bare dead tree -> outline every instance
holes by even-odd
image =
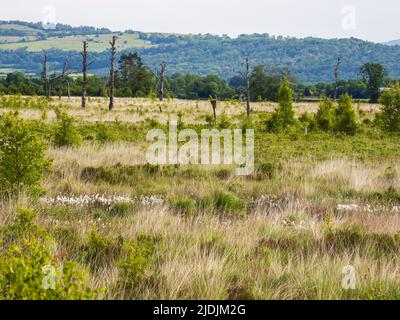
[[[164,86],[165,72],[167,65],[167,63],[163,61],[160,64],[160,70],[157,75],[158,79],[158,95],[159,99],[161,102],[164,101]]]
[[[214,121],[215,120],[217,119],[216,111],[217,107],[217,97],[210,97],[210,102],[212,106],[213,110]]]
[[[50,98],[50,91],[51,91],[49,87],[50,83],[47,73],[48,71],[48,55],[46,50],[43,50],[43,56],[42,71],[41,78],[44,86],[46,99],[47,98]]]
[[[82,57],[82,72],[83,76],[82,85],[82,105],[81,103],[82,108],[85,108],[86,106],[87,94],[87,72],[88,68],[87,59],[87,53],[88,43],[87,41],[83,41],[83,52],[81,53]]]
[[[60,80],[59,93],[59,99],[61,99],[64,85],[67,84],[67,88],[68,98],[70,98],[69,81],[68,83],[67,76],[68,64],[68,60],[67,57],[64,61],[64,63],[61,75],[59,76]]]
[[[247,117],[250,117],[251,110],[250,99],[251,101],[250,90],[250,83],[251,77],[250,66],[250,62],[248,56],[245,61],[245,71],[243,72],[239,72],[240,75],[243,79],[246,84],[246,94],[245,92],[246,98],[246,109]]]
[[[48,89],[47,98],[50,98],[52,95],[52,80],[50,79],[48,79]]]
[[[339,82],[339,74],[341,62],[341,57],[338,57],[337,60],[335,67],[334,73],[335,79],[334,89],[333,98],[336,102],[337,98],[337,93]]]
[[[109,111],[113,110],[114,106],[114,98],[115,78],[115,71],[116,51],[116,43],[117,37],[113,36],[111,43],[110,41],[111,49],[111,57],[110,76],[109,82],[110,90],[110,96]]]

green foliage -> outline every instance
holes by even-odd
[[[103,123],[99,123],[96,123],[96,138],[100,143],[104,143],[112,141],[114,141],[116,136],[112,129],[108,126]]]
[[[213,197],[209,196],[208,196],[201,198],[199,202],[199,209],[203,212],[205,213],[206,212],[212,213],[215,209],[215,205]]]
[[[98,271],[98,269],[108,265],[120,256],[124,242],[124,238],[120,237],[116,239],[111,239],[103,237],[95,230],[89,234],[86,245],[83,253],[86,261],[89,265],[93,271]]]
[[[331,68],[326,66],[333,66],[338,55],[344,56],[341,72],[341,79],[356,79],[359,75],[358,67],[365,63],[366,57],[372,61],[379,61],[383,63],[394,77],[399,77],[398,63],[399,47],[395,46],[387,46],[353,38],[347,39],[333,39],[329,40],[312,37],[302,39],[278,37],[265,34],[242,35],[233,39],[225,36],[203,35],[188,35],[149,33],[139,32],[137,41],[145,48],[140,48],[140,54],[148,66],[156,66],[162,61],[169,61],[168,72],[172,75],[185,73],[200,74],[214,74],[226,80],[235,75],[235,71],[242,67],[243,58],[251,52],[252,65],[268,65],[280,70],[289,66],[302,82],[313,83],[320,81],[333,82],[333,76]],[[40,67],[37,62],[42,60],[41,48],[54,47],[51,51],[52,70],[62,70],[65,52],[61,50],[68,41],[52,38],[69,36],[81,32],[88,36],[92,32],[91,49],[100,47],[98,41],[104,37],[111,38],[112,34],[105,29],[85,28],[83,32],[66,25],[64,30],[44,30],[40,27],[35,30],[43,42],[29,41],[23,43],[7,44],[1,44],[0,65],[6,66],[11,64],[26,72],[39,71]],[[91,73],[102,74],[109,65],[109,55],[108,50],[99,50],[103,52],[90,52],[96,62],[91,68]],[[68,51],[71,65],[80,65],[82,59],[79,51]],[[0,34],[27,35],[29,31],[6,29],[0,28]],[[35,83],[32,87],[20,85],[24,90],[43,90],[42,86]],[[34,48],[39,52],[33,52],[29,50],[6,50],[5,48],[25,47]],[[71,92],[74,96],[79,87],[79,80],[76,84],[71,82]],[[121,37],[120,46],[126,47],[122,40],[131,34],[125,33]],[[96,81],[96,91],[101,91],[102,81]],[[188,94],[193,92],[189,89],[196,86],[188,82]],[[17,81],[12,88],[19,87]],[[82,48],[78,42],[77,48]],[[91,89],[88,94],[94,94]],[[183,90],[177,90],[180,94]],[[75,39],[80,42],[80,38]]]
[[[326,97],[323,97],[322,101],[320,102],[318,110],[315,119],[319,129],[323,130],[324,131],[330,131],[334,129],[335,125],[335,109],[334,104],[332,100]]]
[[[99,294],[86,286],[86,274],[74,263],[70,262],[61,264],[53,255],[54,249],[54,242],[48,234],[37,226],[34,222],[35,213],[29,209],[19,210],[15,222],[0,233],[2,242],[1,244],[3,253],[0,257],[0,300],[4,299],[9,300],[71,300],[94,299]]]
[[[57,118],[58,122],[53,135],[54,144],[58,147],[71,146],[77,146],[81,144],[82,138],[77,129],[74,122],[75,122],[74,118],[65,113],[58,110],[57,113]]]
[[[75,263],[65,263],[61,266],[51,257],[50,250],[41,243],[34,239],[29,240],[23,240],[19,245],[12,245],[4,254],[0,259],[0,299],[13,300],[72,300],[93,299],[97,295],[91,289],[85,286],[85,275],[77,267]]]
[[[278,98],[279,106],[272,115],[271,119],[267,123],[267,127],[269,131],[276,132],[281,132],[285,131],[288,127],[296,124],[295,114],[293,106],[293,91],[287,78],[285,78],[282,84],[279,89],[278,94]]]
[[[14,223],[5,227],[0,230],[0,234],[5,245],[9,245],[13,243],[17,242],[22,239],[27,239],[29,240],[33,238],[40,239],[44,241],[49,241],[46,231],[41,228],[34,223],[34,219],[36,218],[37,214],[33,211],[29,209],[22,209],[17,209],[17,212]]]
[[[154,254],[155,249],[153,241],[137,241],[128,245],[125,249],[127,253],[126,257],[120,261],[119,266],[119,273],[120,281],[125,285],[135,286],[139,284],[144,280],[146,273],[153,264]]]
[[[130,53],[128,54],[122,54],[119,63],[119,72],[117,75],[117,93],[120,96],[128,96],[141,97],[149,95],[154,89],[156,81],[155,77],[148,67],[144,65],[140,56],[136,53]]]
[[[20,192],[23,188],[31,192],[35,192],[39,190],[41,181],[44,173],[49,167],[50,161],[46,160],[45,156],[47,145],[40,135],[37,127],[35,123],[30,123],[24,119],[20,119],[16,113],[6,113],[0,117],[0,189],[2,193],[14,194]]]
[[[380,64],[376,63],[365,63],[361,68],[361,72],[363,79],[367,86],[367,90],[371,103],[375,103],[378,101],[380,93],[380,89],[382,86],[386,75],[386,71],[384,67]]]
[[[354,135],[356,132],[358,126],[357,121],[357,117],[355,109],[353,108],[352,99],[349,95],[345,94],[340,97],[337,109],[335,111],[336,120],[335,123],[335,128],[336,132],[338,132],[350,135]]]
[[[390,89],[385,90],[380,99],[380,103],[383,105],[381,113],[377,117],[377,121],[381,126],[385,130],[391,132],[400,132],[400,87],[398,83]]]
[[[134,209],[134,206],[132,204],[128,203],[120,202],[122,203],[117,203],[113,204],[110,210],[110,213],[115,216],[120,216],[120,217],[124,216],[129,212]]]
[[[316,120],[314,115],[310,113],[306,112],[305,112],[303,113],[302,113],[298,120],[300,121],[301,127],[308,131],[306,132],[313,130],[316,126]]]
[[[225,213],[237,215],[242,215],[246,207],[246,205],[244,201],[231,193],[218,190],[213,193],[213,200],[216,210],[222,213]]]
[[[195,202],[190,198],[185,196],[181,196],[179,197],[175,197],[170,200],[170,204],[173,210],[177,212],[186,216],[191,216],[195,214],[196,208]]]
[[[219,118],[218,124],[218,128],[221,129],[227,129],[231,127],[232,125],[232,124],[229,119],[225,113],[223,113]]]
[[[260,180],[265,178],[270,179],[274,179],[279,171],[280,170],[282,169],[282,165],[280,163],[270,162],[264,162],[257,166],[255,176]]]
[[[254,68],[251,77],[251,86],[250,86],[252,97],[258,97],[258,101],[268,100],[271,101],[276,101],[278,92],[282,78],[282,75],[275,70],[265,70],[265,67],[261,65]],[[234,87],[238,89],[244,89],[245,85],[239,77],[239,82],[236,82],[235,78],[231,78],[230,84]]]

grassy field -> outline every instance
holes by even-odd
[[[41,197],[21,196],[19,200],[3,201],[0,205],[0,226],[5,229],[17,226],[16,217],[17,208],[30,208],[38,213],[31,223],[44,229],[56,242],[52,253],[54,260],[61,264],[73,261],[87,273],[86,286],[99,291],[97,298],[126,299],[400,299],[400,293],[400,214],[400,161],[399,136],[386,134],[371,126],[361,125],[355,137],[318,132],[295,132],[287,134],[272,134],[265,131],[265,117],[277,106],[272,103],[253,104],[252,126],[255,130],[255,173],[245,177],[236,176],[232,166],[148,166],[144,156],[147,147],[146,134],[152,128],[165,128],[169,120],[179,120],[182,127],[198,129],[207,127],[206,117],[213,113],[208,101],[169,100],[162,103],[148,99],[117,99],[115,110],[109,113],[105,98],[90,98],[87,110],[80,109],[79,98],[45,101],[34,98],[1,97],[0,112],[18,111],[20,116],[30,120],[41,119],[50,144],[47,154],[54,161],[43,182],[44,193]],[[76,127],[83,139],[80,145],[60,148],[51,144],[51,135],[57,125],[55,109],[63,110],[76,120]],[[246,123],[243,104],[236,101],[219,103],[217,124],[240,129]],[[345,290],[342,286],[344,267],[351,265],[356,272],[355,290]],[[376,105],[361,104],[356,106],[361,120],[374,118],[380,107]],[[319,106],[315,103],[296,103],[295,108],[298,116],[304,112],[314,113]]]
[[[45,40],[36,40],[28,39],[24,42],[1,43],[11,39],[4,39],[8,37],[0,37],[0,50],[16,50],[21,48],[25,48],[31,52],[37,52],[50,49],[57,49],[65,51],[82,51],[82,41],[89,41],[90,51],[95,52],[102,52],[110,48],[109,42],[114,34],[109,34],[105,35],[67,36],[61,38],[55,37],[50,37]],[[124,35],[119,35],[117,49],[122,50],[134,48],[146,48],[152,46],[148,41],[140,40],[136,34],[122,34]]]

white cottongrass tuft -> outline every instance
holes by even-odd
[[[386,206],[382,205],[376,206],[372,206],[368,204],[367,205],[349,204],[338,204],[336,208],[337,211],[342,212],[350,212],[355,211],[369,213],[381,213],[385,212],[394,213],[400,213],[400,206]]]
[[[117,196],[119,195],[108,196],[96,194],[97,195],[81,195],[76,197],[72,196],[67,196],[59,195],[55,197],[41,197],[40,202],[47,205],[58,206],[75,206],[86,207],[96,205],[107,207],[111,207],[113,205],[122,203],[135,205],[142,205],[148,207],[153,207],[162,205],[165,202],[163,198],[159,196],[142,196],[133,198],[126,196]]]

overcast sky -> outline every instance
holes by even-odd
[[[1,0],[0,20],[46,21],[51,20],[76,26],[83,25],[107,27],[113,30],[134,29],[132,30],[184,33],[204,33],[237,35],[247,33],[268,33],[272,35],[294,36],[298,37],[315,36],[326,38],[345,37],[356,37],[377,42],[400,39],[400,0],[392,0],[250,0],[64,0]]]

